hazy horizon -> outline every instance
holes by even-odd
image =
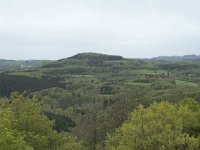
[[[35,59],[57,60],[71,56],[79,53],[88,52],[92,52],[122,56],[126,58],[150,58],[160,56],[179,56],[195,54],[200,56],[200,9],[199,11],[200,1],[196,0],[192,0],[188,1],[184,0],[151,0],[153,1],[145,0],[138,1],[136,0],[83,0],[72,1],[66,0],[45,0],[41,1],[37,0],[0,0],[0,59],[24,60]]]
[[[117,56],[122,56],[124,58],[131,59],[135,59],[133,58],[138,59],[149,59],[159,57],[178,57],[187,56],[191,55],[200,56],[200,55],[196,54],[186,54],[184,55],[161,55],[150,57],[124,57],[123,55],[115,55]],[[36,59],[38,58],[34,59],[33,58],[23,59],[14,59],[0,58],[0,60],[23,60],[21,61],[26,60],[58,60],[67,58],[73,56],[77,54],[80,54],[78,53],[74,54],[72,54],[72,55],[56,59]],[[99,52],[95,52],[89,51],[91,52],[84,51],[86,52],[80,52],[83,53],[97,53]],[[113,55],[114,55],[116,54],[101,53],[98,54]]]

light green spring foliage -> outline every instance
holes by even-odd
[[[41,113],[41,107],[30,99],[14,93],[11,97],[9,103],[6,102],[0,106],[0,144],[0,149],[5,150],[48,150],[72,150],[70,149],[76,150],[81,150],[81,145],[73,138],[66,133],[59,134],[53,130],[53,122],[51,121]]]
[[[200,137],[200,106],[197,102],[192,99],[187,98],[180,102],[179,107],[182,108],[180,113],[185,114],[185,112],[183,112],[188,110],[184,109],[185,108],[189,109],[191,113],[190,112],[190,117],[189,115],[187,116],[182,116],[184,117],[184,121],[183,130],[191,135],[193,135],[197,137]]]
[[[9,109],[1,109],[0,112],[0,145],[0,149],[5,150],[19,150],[23,149],[25,150],[29,150],[33,149],[24,141],[24,139],[23,135],[16,131],[13,127],[16,123],[16,120],[14,118],[14,113]]]
[[[122,126],[122,127],[117,130],[115,134],[109,135],[106,144],[106,149],[111,150],[176,150],[174,149],[183,150],[198,150],[200,147],[200,139],[199,135],[200,131],[199,108],[199,104],[192,100],[188,99],[178,105],[174,105],[167,102],[155,103],[150,106],[151,107],[145,108],[140,106],[132,113],[131,113],[129,118]],[[191,134],[194,132],[195,134]]]

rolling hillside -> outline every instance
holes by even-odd
[[[132,126],[132,119],[128,117],[130,113],[138,119],[141,118],[140,114],[145,111],[146,118],[145,131],[149,124],[157,119],[157,114],[164,115],[160,117],[162,123],[161,127],[168,123],[176,128],[169,132],[177,132],[178,128],[184,128],[178,124],[179,126],[174,122],[181,114],[192,115],[189,117],[183,117],[183,119],[199,116],[182,112],[189,108],[184,106],[184,110],[178,111],[177,108],[181,103],[185,104],[187,102],[195,109],[194,113],[198,112],[197,105],[200,101],[200,65],[194,61],[167,61],[143,59],[127,59],[120,56],[107,55],[94,53],[81,53],[74,56],[56,61],[51,61],[40,66],[42,62],[36,63],[37,68],[33,69],[28,69],[27,65],[25,70],[17,69],[4,72],[0,73],[0,96],[5,102],[5,107],[11,105],[17,101],[16,107],[13,112],[18,108],[20,112],[27,111],[26,107],[28,103],[33,102],[41,106],[41,113],[54,122],[53,129],[62,134],[65,133],[73,137],[77,137],[77,141],[81,143],[84,148],[81,149],[95,150],[94,146],[101,149],[107,145],[115,147],[112,142],[117,143],[121,143],[116,136],[122,136],[121,139],[125,138],[127,134],[124,134],[124,129],[128,130],[126,124]],[[190,134],[196,136],[199,132],[199,127],[196,123],[192,123],[187,129],[184,129],[183,135]],[[137,131],[138,122],[135,127],[129,128]],[[151,132],[154,133],[154,126],[151,126]],[[175,111],[173,115],[168,115],[171,111]],[[174,121],[172,123],[168,121],[169,117]],[[116,134],[112,135],[116,130],[118,131]],[[157,129],[155,135],[159,134]],[[194,120],[189,120],[189,122],[194,122]],[[140,133],[138,133],[138,138],[140,137]],[[20,103],[18,99],[22,99]],[[181,105],[179,109],[183,109]],[[113,136],[108,136],[109,133]],[[180,132],[182,137],[182,130]],[[153,117],[147,115],[152,115]]]

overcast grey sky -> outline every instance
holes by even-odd
[[[120,55],[131,58],[136,57],[151,57],[161,55],[173,55],[200,54],[200,0],[0,0],[0,58],[13,59],[58,59],[70,56],[77,53],[84,52],[98,52],[102,53]]]

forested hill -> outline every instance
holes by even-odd
[[[104,149],[107,150],[142,149],[146,150],[153,149],[199,149],[200,121],[200,64],[195,61],[164,61],[148,59],[127,59],[120,56],[109,55],[93,53],[81,53],[74,56],[56,61],[52,61],[41,66],[35,69],[25,70],[13,70],[0,73],[0,120],[4,120],[1,124],[0,134],[5,138],[0,138],[0,149],[8,143],[13,144],[14,149],[17,149],[15,143],[21,144],[21,149],[35,149],[39,150],[46,149],[50,149],[100,150]],[[4,133],[5,126],[7,130]]]
[[[51,61],[43,60],[10,60],[0,59],[0,72],[6,71],[17,70],[22,70],[33,69],[39,67],[40,67],[46,63],[50,62]]]
[[[27,68],[33,68],[42,65],[41,67],[35,69],[27,70],[23,70],[17,71],[17,67],[12,71],[5,72],[0,75],[0,96],[9,95],[13,91],[19,91],[21,92],[25,90],[32,91],[36,91],[52,87],[69,88],[73,87],[79,83],[79,88],[82,88],[84,82],[94,81],[90,84],[96,88],[104,87],[100,91],[104,93],[117,93],[118,89],[123,89],[127,87],[136,86],[136,85],[141,86],[149,87],[154,86],[154,88],[164,88],[164,89],[168,86],[172,87],[179,84],[188,85],[199,85],[200,81],[199,75],[200,71],[199,72],[200,65],[195,62],[181,62],[177,61],[173,62],[163,62],[159,60],[133,59],[126,59],[120,56],[109,55],[94,53],[81,53],[71,57],[63,59],[56,61],[45,62],[37,61],[21,61],[21,63],[17,61],[12,61],[16,63],[2,63],[2,65],[8,64],[12,67],[7,66],[7,69],[14,68],[11,66],[17,66]],[[97,82],[97,85],[93,84]],[[159,84],[155,83],[159,82]]]
[[[110,55],[101,54],[97,53],[80,53],[78,54],[68,58],[69,59],[77,59],[81,60],[86,59],[96,59],[94,58],[101,59],[103,61],[107,61],[118,60],[122,60],[123,58],[122,56]]]

